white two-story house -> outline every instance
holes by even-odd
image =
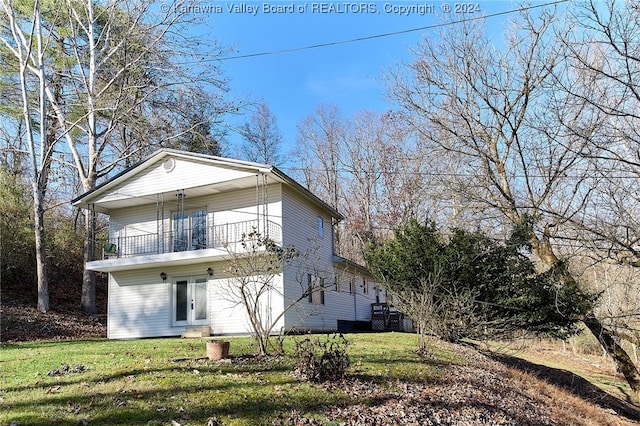
[[[273,331],[301,330],[330,331],[361,326],[371,320],[371,304],[385,299],[384,292],[365,269],[334,254],[333,226],[344,217],[274,166],[172,150],[162,149],[73,201],[75,205],[90,211],[109,215],[109,241],[99,241],[96,260],[86,263],[86,269],[108,273],[108,305],[107,334],[111,339],[181,335],[194,326],[201,326],[215,335],[245,334],[250,332],[247,316],[239,301],[230,300],[228,292],[223,291],[228,280],[236,279],[227,272],[231,248],[252,231],[268,237],[281,247],[292,246],[314,261],[306,272],[288,265],[274,277],[275,290],[265,301],[266,319],[278,317],[290,301],[300,297],[305,281],[321,277],[322,289],[305,298],[281,317]]]

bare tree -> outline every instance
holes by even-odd
[[[34,217],[36,263],[38,292],[37,309],[46,313],[49,309],[49,296],[46,255],[44,219],[45,207],[45,196],[55,141],[51,141],[47,119],[48,115],[46,100],[47,80],[45,69],[46,42],[39,0],[34,2],[32,15],[33,19],[27,28],[21,27],[21,17],[11,1],[2,0],[3,19],[7,25],[3,25],[0,41],[13,55],[17,61],[19,69],[19,77],[22,105],[23,122],[25,127],[24,133],[27,140],[27,150],[29,158]],[[35,90],[31,87],[31,83],[35,85]]]
[[[335,209],[340,208],[340,203],[343,197],[341,186],[340,160],[345,144],[345,121],[337,106],[329,104],[320,104],[312,114],[303,119],[298,125],[297,148],[294,154],[300,165],[305,186]]]
[[[283,159],[280,152],[283,137],[278,126],[277,119],[273,114],[266,103],[263,100],[251,114],[250,120],[245,123],[239,130],[240,135],[244,138],[241,152],[244,159],[251,161],[278,166],[282,164]]]
[[[317,106],[314,113],[303,119],[298,125],[297,146],[292,154],[299,166],[296,174],[307,188],[336,210],[342,210],[344,197],[343,184],[343,173],[341,173],[341,159],[345,145],[345,120],[337,106],[332,104],[324,103]],[[339,226],[333,227],[335,247],[341,247],[341,234]]]
[[[428,177],[427,168],[411,131],[397,114],[390,112],[382,114],[369,111],[360,111],[349,118],[345,133],[345,142],[340,160],[340,173],[342,177],[344,197],[342,208],[347,218],[340,224],[342,231],[342,238],[339,250],[342,255],[356,261],[362,261],[362,252],[367,242],[380,240],[386,237],[392,229],[412,218],[424,220],[430,204],[426,189]]]
[[[494,220],[494,227],[514,225],[531,229],[530,244],[542,263],[560,275],[565,283],[575,285],[576,277],[569,272],[564,259],[571,256],[570,245],[563,243],[575,235],[573,221],[583,215],[591,199],[593,186],[599,179],[598,171],[578,153],[587,148],[586,142],[559,124],[559,117],[589,132],[601,124],[598,118],[584,114],[587,105],[557,91],[557,79],[573,77],[564,60],[563,48],[551,30],[555,17],[544,11],[536,20],[525,15],[511,25],[503,40],[504,48],[497,49],[478,22],[462,24],[441,35],[438,41],[425,40],[414,53],[415,61],[407,65],[408,76],[396,74],[392,94],[404,107],[409,119],[438,153],[457,165],[457,173],[470,176],[468,187],[457,188],[464,201],[502,215]],[[640,372],[620,345],[614,332],[592,312],[580,318],[612,357],[627,380],[637,401],[640,389]]]
[[[616,338],[629,341],[634,347],[640,344],[640,308],[635,297],[640,269],[640,195],[637,190],[637,183],[640,178],[640,87],[638,83],[640,76],[640,8],[637,3],[612,1],[604,2],[586,2],[570,10],[568,28],[576,28],[580,31],[563,31],[560,35],[567,52],[568,61],[574,74],[580,78],[570,81],[558,80],[559,86],[575,102],[581,102],[588,106],[589,117],[598,117],[600,125],[588,131],[572,123],[562,122],[567,132],[586,141],[586,148],[579,153],[599,172],[599,184],[594,187],[588,208],[574,224],[581,236],[589,242],[586,255],[593,266],[586,270],[594,273],[593,285],[602,290],[604,302],[599,313],[609,328],[615,330]],[[636,377],[636,394],[640,386],[640,377]]]
[[[599,126],[588,129],[571,122],[561,121],[567,132],[585,140],[587,145],[579,154],[590,161],[599,174],[600,184],[594,188],[595,194],[592,204],[580,222],[575,224],[592,236],[594,246],[601,248],[600,252],[614,261],[640,267],[640,220],[640,196],[635,189],[640,173],[640,135],[637,128],[640,123],[640,42],[637,37],[640,30],[640,8],[637,4],[612,0],[605,2],[588,2],[572,10],[569,19],[569,28],[576,28],[580,31],[563,31],[561,39],[568,52],[568,61],[573,72],[577,78],[567,81],[558,78],[559,85],[575,103],[583,103],[588,106],[588,115],[598,117]]]
[[[298,144],[295,156],[300,167],[301,180],[316,194],[346,215],[346,219],[336,226],[335,246],[338,253],[352,260],[362,261],[362,250],[367,241],[385,236],[396,226],[411,217],[425,219],[431,202],[425,190],[428,174],[421,150],[413,132],[399,114],[391,111],[381,114],[370,111],[361,111],[344,118],[336,106],[321,103],[316,109],[315,113],[305,118],[298,126]]]
[[[202,63],[215,57],[222,52],[218,47],[189,36],[189,27],[197,24],[197,15],[190,14],[190,0],[181,1],[159,10],[152,0],[139,1],[119,0],[103,4],[89,0],[52,2],[46,30],[55,46],[42,63],[42,70],[30,64],[29,71],[35,75],[42,71],[46,76],[43,90],[50,113],[50,129],[54,129],[55,138],[61,138],[67,143],[60,160],[74,168],[83,192],[94,189],[99,179],[168,140],[199,132],[207,124],[203,116],[179,117],[167,126],[159,126],[158,117],[164,117],[163,111],[174,118],[175,98],[189,96],[200,97],[203,85],[219,93],[225,89],[225,81],[219,77],[216,67]],[[81,305],[86,313],[95,313],[95,279],[92,271],[84,271]],[[85,216],[85,262],[93,260],[94,250],[95,212],[89,211]],[[15,39],[25,38],[23,23],[29,19],[22,16],[22,22],[15,25]],[[225,104],[217,112],[221,114]]]
[[[417,328],[417,332],[420,337],[419,347],[419,351],[423,352],[427,350],[428,336],[444,336],[443,329],[448,326],[449,321],[443,320],[448,316],[459,315],[462,311],[451,310],[451,305],[443,303],[437,295],[438,289],[444,284],[439,271],[435,271],[434,273],[419,280],[415,288],[398,290],[387,289],[395,307],[400,311],[409,316],[415,323]],[[459,304],[463,304],[468,301],[458,297],[458,299]]]
[[[379,125],[379,120],[377,114],[366,112],[362,112],[353,118],[346,132],[345,144],[341,158],[342,173],[345,177],[343,190],[345,194],[343,210],[347,219],[340,224],[343,237],[341,241],[342,246],[338,248],[339,254],[357,262],[362,256],[363,247],[365,243],[375,238],[378,216],[377,203],[380,192],[380,183],[383,177],[382,172],[379,167],[380,157],[384,155],[385,147],[383,131]]]
[[[290,291],[286,292],[282,279],[285,267],[308,257],[308,253],[301,253],[294,247],[280,247],[273,240],[255,231],[242,236],[241,241],[234,243],[230,242],[226,246],[228,266],[224,269],[228,277],[220,288],[224,298],[234,306],[243,306],[260,355],[266,355],[270,347],[270,337],[277,332],[276,328],[287,312],[298,307],[300,302],[324,291],[324,281],[316,271],[312,276],[306,273],[314,270],[303,267],[305,273],[298,275],[299,290],[292,295]],[[307,265],[304,260],[300,265]],[[272,310],[272,302],[276,308]],[[319,279],[310,279],[311,276]]]

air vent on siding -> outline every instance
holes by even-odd
[[[169,173],[170,172],[175,168],[175,160],[171,158],[169,159],[167,159],[163,164],[163,165],[165,172]]]

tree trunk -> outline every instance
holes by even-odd
[[[83,186],[86,191],[94,189],[96,182],[96,171],[99,157],[97,149],[96,78],[96,57],[97,53],[94,34],[96,24],[93,13],[93,3],[88,1],[86,10],[88,23],[86,28],[89,48],[88,67],[89,65],[87,88],[87,110],[88,162],[86,172],[87,177]],[[96,314],[95,272],[86,269],[86,263],[94,260],[95,254],[95,210],[91,204],[85,219],[85,266],[83,274],[83,284],[81,300],[82,307],[84,314]]]
[[[36,262],[37,276],[37,309],[45,313],[49,311],[49,300],[48,279],[46,259],[46,249],[44,223],[44,208],[42,204],[42,193],[38,187],[38,183],[34,182],[34,218]]]
[[[635,404],[640,404],[640,371],[631,358],[618,342],[620,338],[611,330],[606,328],[593,312],[589,312],[582,321],[598,341],[599,341],[603,348],[616,364],[618,370],[623,374],[631,389],[630,399]],[[555,267],[559,265],[560,261],[553,250],[546,230],[541,240],[535,235],[532,236],[532,247],[544,263],[551,267]],[[566,270],[562,272],[564,282],[575,283],[575,278]]]
[[[608,354],[612,357],[616,364],[619,371],[623,374],[631,389],[630,399],[635,404],[640,404],[640,373],[633,361],[626,352],[620,345],[617,337],[614,332],[608,329],[591,313],[583,321],[592,334],[596,337]]]
[[[9,43],[4,37],[0,38],[5,46],[9,48],[8,52],[12,52],[19,62],[20,71],[19,76],[22,104],[22,111],[24,119],[30,164],[32,194],[33,198],[34,229],[37,281],[37,309],[42,312],[47,312],[49,308],[49,301],[44,220],[44,206],[45,192],[49,167],[49,157],[51,153],[47,144],[46,134],[47,130],[45,93],[46,89],[46,79],[44,71],[42,29],[39,3],[37,1],[34,5],[32,26],[29,30],[28,36],[24,33],[16,19],[16,11],[10,3],[3,3],[3,10],[8,30],[12,33],[15,44]],[[28,73],[32,73],[38,78],[38,96],[34,96],[28,82]],[[39,138],[34,138],[34,119],[39,121]],[[38,100],[38,111],[34,113],[31,106],[34,98]],[[27,43],[26,39],[31,39],[31,43]],[[32,43],[35,37],[36,43]]]
[[[94,271],[91,271],[86,268],[86,263],[94,260],[95,248],[95,213],[92,206],[89,207],[91,208],[86,211],[85,220],[84,258],[85,266],[83,273],[83,277],[81,301],[82,310],[85,314],[92,315],[96,313],[96,299],[95,276]]]

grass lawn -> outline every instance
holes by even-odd
[[[1,345],[0,352],[0,425],[16,424],[22,425],[79,424],[104,425],[164,425],[176,422],[182,425],[206,425],[211,417],[224,425],[277,424],[279,419],[287,419],[293,411],[312,416],[321,406],[358,403],[339,389],[329,390],[325,387],[300,381],[291,374],[294,369],[293,338],[285,340],[285,356],[258,360],[247,355],[253,353],[250,338],[230,338],[232,360],[212,361],[201,358],[206,356],[205,342],[199,339],[166,338],[119,341],[93,340],[58,342],[32,342]],[[347,334],[352,364],[348,373],[373,382],[401,380],[412,381],[432,380],[440,374],[442,365],[463,362],[455,354],[433,347],[433,357],[425,361],[413,352],[417,347],[417,336],[411,333]],[[85,371],[48,375],[49,371],[59,369],[62,364],[85,367]]]

